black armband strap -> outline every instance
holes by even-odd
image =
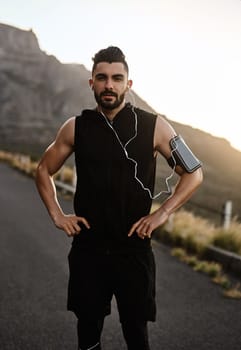
[[[177,162],[175,162],[172,156],[171,157],[167,159],[167,162],[170,167],[172,168],[176,167],[174,166],[177,165]]]

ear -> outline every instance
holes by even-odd
[[[127,87],[128,89],[132,87],[133,81],[132,80],[128,80],[127,85]]]
[[[93,90],[93,79],[91,77],[89,80],[89,85],[92,90]]]

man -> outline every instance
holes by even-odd
[[[125,102],[125,95],[132,83],[128,76],[128,66],[123,53],[119,48],[111,46],[98,52],[93,59],[92,77],[89,82],[98,106],[92,110],[84,110],[80,116],[68,119],[60,129],[55,140],[47,149],[38,166],[36,177],[36,183],[41,197],[55,225],[73,239],[69,260],[70,273],[68,292],[68,309],[74,312],[78,319],[77,323],[79,350],[101,349],[100,339],[105,316],[110,313],[110,305],[113,294],[116,299],[123,333],[129,350],[149,350],[147,321],[155,321],[156,314],[155,297],[155,265],[151,245],[151,234],[156,228],[165,223],[171,213],[187,201],[202,182],[202,172],[199,162],[196,168],[187,171],[174,155],[176,148],[171,151],[170,142],[176,135],[175,131],[165,119],[137,108]],[[77,183],[74,204],[75,214],[64,214],[57,200],[53,176],[74,151],[77,175]],[[173,194],[154,212],[150,214],[154,185],[156,156],[158,152],[168,160],[172,160],[176,172],[180,177]]]

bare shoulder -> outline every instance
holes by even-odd
[[[62,126],[61,125],[60,131],[62,131],[66,132],[66,131],[70,132],[71,130],[74,131],[75,125],[75,118],[77,117],[70,117],[70,118],[66,120]]]
[[[60,128],[57,134],[56,141],[57,142],[65,143],[69,145],[73,145],[74,143],[75,124],[75,117],[70,117],[70,118],[66,120],[62,126]]]
[[[164,116],[158,115],[157,117],[155,129],[154,138],[154,148],[161,153],[166,156],[169,156],[170,149],[169,145],[170,139],[174,137],[176,133],[173,127],[170,123]]]
[[[159,131],[162,131],[163,133],[168,132],[172,134],[173,137],[173,132],[175,135],[175,131],[174,129],[170,123],[166,118],[165,116],[161,115],[157,115],[156,125],[156,129]]]

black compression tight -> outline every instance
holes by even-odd
[[[82,320],[78,319],[77,325],[79,350],[101,350],[101,345],[100,340],[104,322],[104,319],[95,321],[86,320]],[[150,350],[148,339],[147,323],[143,321],[129,321],[121,323],[123,333],[128,349],[129,350]]]
[[[78,349],[81,350],[101,350],[100,338],[103,327],[104,319],[95,321],[86,320],[82,320],[78,319],[77,325],[78,339]]]
[[[148,338],[148,334],[147,323],[148,322],[136,320],[138,321],[132,321],[122,322],[122,328],[123,332],[128,348],[128,350],[150,350]]]

